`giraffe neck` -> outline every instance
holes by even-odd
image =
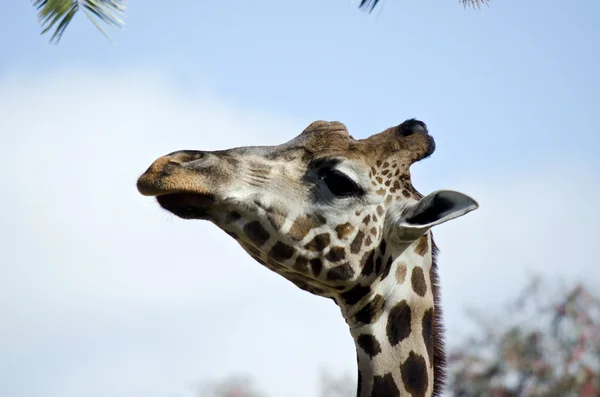
[[[358,397],[426,397],[438,395],[441,384],[441,366],[445,363],[441,343],[441,330],[438,326],[440,313],[437,298],[437,278],[433,254],[435,249],[429,232],[411,245],[395,250],[391,246],[374,257],[375,262],[391,264],[382,268],[382,272],[366,302],[360,303],[354,307],[342,309],[356,345],[358,365]]]

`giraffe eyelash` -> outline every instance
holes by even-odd
[[[333,195],[343,198],[348,197],[359,197],[365,194],[364,190],[353,180],[344,173],[334,168],[322,168],[319,172],[319,179],[323,181]]]

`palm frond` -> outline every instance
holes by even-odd
[[[460,0],[460,1],[464,7],[480,8],[482,5],[486,5],[489,1],[490,0]]]
[[[379,0],[361,0],[359,6],[360,9],[364,9],[370,12],[376,7],[379,2]]]
[[[124,13],[126,0],[33,0],[33,6],[39,10],[38,15],[38,19],[43,29],[41,34],[45,34],[50,31],[56,26],[50,42],[58,42],[75,15],[79,11],[83,11],[99,30],[108,38],[101,26],[99,22],[116,27],[122,27],[124,23],[122,17]]]
[[[489,0],[459,0],[464,7],[480,8],[482,4],[483,5],[488,3]],[[377,6],[380,0],[361,0],[359,6],[360,9],[364,9],[370,12]]]

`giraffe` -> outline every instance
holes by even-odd
[[[439,396],[443,388],[445,359],[435,246],[430,229],[434,226],[463,215],[478,208],[478,202],[466,195],[452,190],[437,190],[424,197],[412,186],[409,169],[412,164],[431,155],[435,149],[435,143],[424,122],[410,118],[396,126],[362,140],[354,139],[341,122],[315,121],[294,139],[277,146],[241,147],[218,151],[177,151],[156,159],[137,181],[137,188],[142,195],[155,197],[161,207],[181,218],[210,221],[238,242],[253,259],[309,293],[332,299],[338,305],[356,345],[358,373],[357,397]]]

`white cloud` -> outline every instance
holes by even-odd
[[[0,395],[15,397],[37,395],[52,397],[189,396],[189,384],[206,377],[218,377],[234,372],[250,372],[270,395],[296,397],[314,394],[318,368],[322,366],[341,372],[354,372],[355,352],[349,333],[336,307],[330,301],[306,294],[252,261],[229,237],[208,223],[182,221],[163,212],[153,201],[137,194],[135,179],[157,156],[179,149],[212,149],[255,144],[275,144],[295,136],[307,123],[234,107],[205,92],[193,99],[176,90],[160,73],[133,71],[115,74],[63,70],[52,75],[36,76],[13,74],[0,77],[0,150],[5,166],[0,183],[4,211],[0,216],[0,237],[5,245],[0,254],[0,370],[7,379],[0,383]],[[592,205],[600,200],[598,188],[588,183],[595,175],[573,159],[569,172],[554,166],[491,177],[458,172],[448,187],[470,193],[482,204],[479,211],[437,228],[436,239],[441,248],[440,264],[447,318],[451,330],[460,329],[464,304],[478,306],[500,303],[522,283],[529,268],[570,278],[594,273],[594,229],[600,220]],[[436,179],[416,171],[416,177]]]
[[[208,223],[182,221],[161,210],[153,200],[137,194],[135,180],[156,157],[174,150],[189,148],[212,149],[262,143],[274,143],[293,136],[305,126],[297,122],[223,104],[209,94],[196,101],[173,89],[159,73],[133,71],[115,75],[66,71],[49,76],[9,75],[0,80],[0,117],[3,127],[0,143],[5,165],[0,186],[4,207],[0,236],[7,244],[0,256],[0,314],[4,321],[0,334],[0,362],[14,375],[9,383],[1,382],[0,395],[34,396],[169,396],[178,391],[187,395],[187,385],[203,377],[221,377],[233,371],[252,372],[272,395],[283,395],[303,371],[307,378],[293,393],[300,397],[313,390],[316,377],[315,362],[333,366],[340,356],[350,356],[350,368],[354,358],[350,336],[333,303],[306,294],[252,261],[229,237]],[[323,326],[328,339],[317,334]]]

